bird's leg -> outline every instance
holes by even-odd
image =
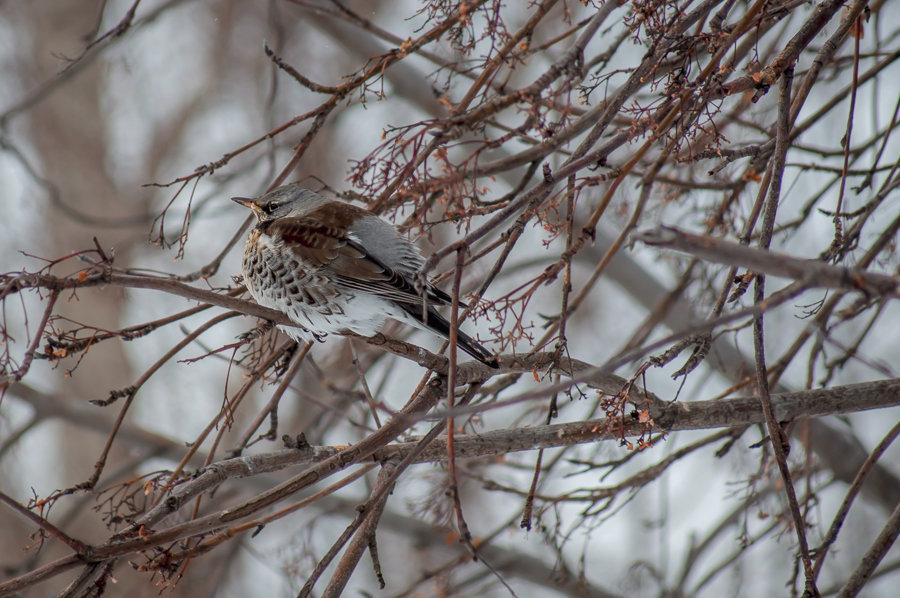
[[[265,333],[274,327],[274,322],[267,320],[263,320],[256,328],[238,335],[238,339],[243,342],[248,342],[260,337]]]
[[[290,364],[300,345],[300,342],[295,341],[286,347],[282,354],[278,359],[274,367],[275,374],[279,378],[285,374]]]

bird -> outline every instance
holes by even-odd
[[[452,297],[429,282],[416,283],[424,260],[418,248],[407,240],[394,226],[367,209],[340,200],[327,198],[295,182],[275,189],[257,198],[233,197],[233,201],[252,210],[258,220],[247,236],[242,257],[242,273],[247,288],[257,303],[285,313],[299,327],[279,327],[295,341],[323,340],[329,334],[353,333],[368,337],[375,335],[389,317],[449,339],[451,325],[434,307],[449,305]],[[491,368],[498,368],[497,357],[462,331],[457,330],[457,347]]]

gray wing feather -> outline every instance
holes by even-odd
[[[373,256],[386,265],[397,271],[409,280],[413,280],[425,262],[417,247],[398,234],[395,227],[378,217],[373,216],[368,218],[363,218],[356,221],[349,232],[358,239],[360,244]]]

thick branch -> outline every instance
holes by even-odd
[[[706,260],[732,266],[744,267],[755,272],[768,274],[798,281],[809,287],[831,288],[845,290],[855,290],[874,296],[884,296],[900,298],[900,281],[897,277],[869,272],[859,269],[828,265],[820,261],[797,258],[707,236],[695,235],[670,227],[662,227],[637,233],[632,237],[651,246],[677,250]]]

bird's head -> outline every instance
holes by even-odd
[[[320,195],[310,190],[302,188],[296,182],[275,189],[258,198],[254,199],[239,197],[232,197],[233,201],[253,210],[259,222],[265,222],[288,216],[296,217],[306,215],[327,200]]]

